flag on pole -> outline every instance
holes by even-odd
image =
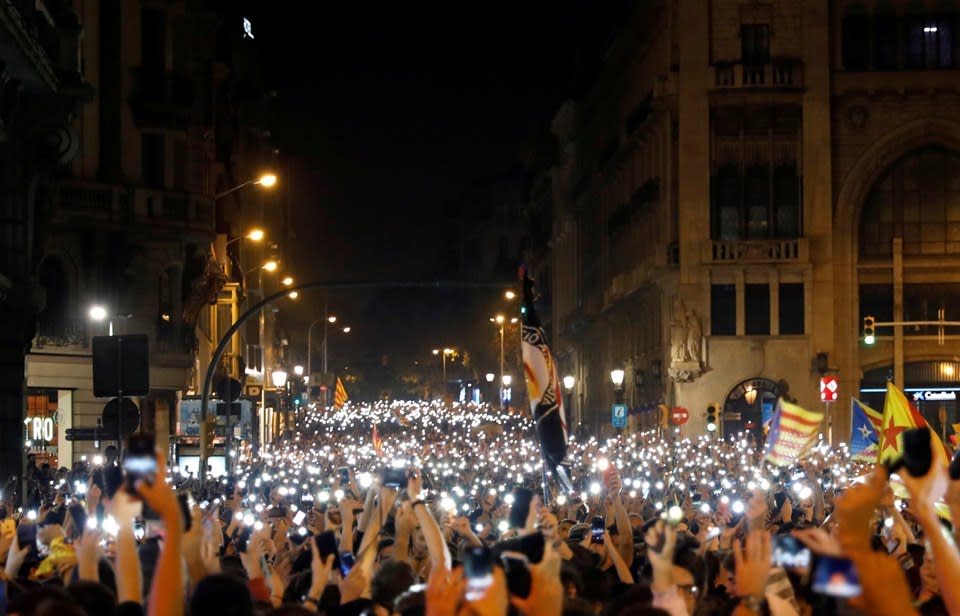
[[[334,401],[334,406],[337,410],[343,407],[349,399],[347,392],[339,376],[336,381]]]
[[[809,411],[779,398],[767,440],[765,451],[765,460],[778,466],[788,466],[795,463],[804,456],[816,441],[816,436],[823,420],[823,412]]]
[[[375,451],[378,457],[382,455],[382,441],[379,435],[378,428],[375,423],[372,429],[372,444]]]
[[[391,409],[396,418],[398,422],[402,427],[407,428],[411,427],[411,423],[395,406],[391,406]]]
[[[931,430],[931,447],[933,451],[934,459],[940,459],[943,464],[950,458],[949,454],[939,436],[929,426],[921,414],[909,401],[903,392],[888,380],[880,433],[878,462],[884,462],[897,459],[902,455],[902,442],[901,435],[905,430],[924,427]]]
[[[545,333],[534,307],[533,283],[525,269],[521,267],[521,276],[523,283],[523,303],[521,308],[522,324],[522,353],[527,390],[531,413],[535,421],[545,467],[554,473],[567,492],[573,490],[566,464],[568,433],[557,369],[545,340]]]
[[[856,460],[873,463],[877,460],[879,452],[879,427],[882,422],[882,414],[858,400],[852,399],[852,413],[850,447],[851,457]]]

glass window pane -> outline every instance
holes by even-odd
[[[732,284],[719,285],[714,283],[711,287],[711,336],[736,335],[736,286]]]
[[[804,288],[802,283],[784,283],[779,285],[779,334],[784,335],[800,335],[804,333]]]
[[[770,290],[768,284],[746,284],[745,289],[745,334],[750,335],[770,335]]]

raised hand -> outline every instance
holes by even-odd
[[[741,548],[734,548],[735,574],[737,594],[741,597],[751,596],[763,597],[771,565],[771,536],[764,530],[755,530],[748,533],[745,541],[741,543]]]

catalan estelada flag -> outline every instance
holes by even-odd
[[[852,459],[871,463],[875,463],[878,457],[879,449],[879,432],[882,421],[882,414],[858,400],[852,399],[850,450]]]
[[[774,414],[767,440],[765,451],[765,460],[778,466],[788,466],[794,464],[805,455],[816,440],[817,433],[821,426],[823,419],[823,412],[809,411],[779,398]]]
[[[921,414],[909,401],[903,392],[888,380],[880,434],[878,463],[899,458],[902,454],[902,443],[901,434],[906,430],[916,428],[930,428]],[[935,460],[940,459],[941,463],[946,463],[950,456],[939,436],[931,428],[931,446]]]
[[[536,431],[539,438],[544,467],[554,474],[567,492],[573,491],[573,485],[569,478],[568,465],[566,461],[568,433],[557,369],[545,340],[545,333],[534,307],[533,284],[525,269],[521,267],[521,277],[523,282],[522,327],[522,354],[526,384],[531,413],[535,421]]]
[[[337,378],[335,387],[334,406],[335,408],[339,409],[343,407],[349,399],[347,392],[340,378]]]
[[[372,444],[375,451],[378,456],[382,455],[382,441],[379,435],[378,428],[375,423],[372,429]]]

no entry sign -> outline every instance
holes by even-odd
[[[671,420],[673,424],[678,425],[682,425],[688,422],[689,417],[689,413],[687,409],[683,407],[674,407],[671,412]]]

